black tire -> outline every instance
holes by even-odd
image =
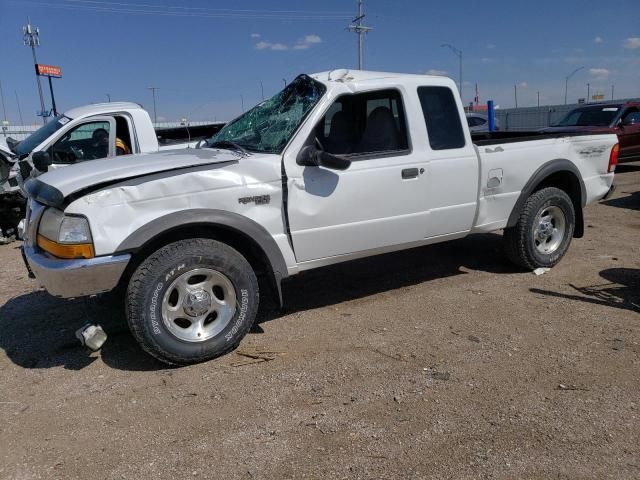
[[[541,267],[550,268],[557,264],[565,254],[572,240],[575,228],[575,212],[573,204],[570,198],[564,191],[554,187],[547,187],[532,194],[526,201],[515,226],[505,229],[503,237],[506,255],[511,262],[530,270]],[[536,246],[536,239],[534,239],[534,232],[537,227],[536,223],[538,214],[551,207],[558,207],[564,215],[565,223],[564,233],[558,247],[549,253],[543,253]]]
[[[126,298],[126,310],[129,326],[134,336],[145,351],[164,363],[175,365],[184,365],[205,361],[222,355],[234,349],[253,325],[259,305],[259,291],[257,278],[251,266],[241,254],[226,244],[210,239],[188,239],[169,244],[155,252],[139,265],[129,281]],[[178,278],[197,268],[214,270],[227,278],[235,290],[235,312],[226,326],[214,336],[202,341],[186,341],[173,334],[168,327],[176,328],[165,321],[162,305],[167,291]]]

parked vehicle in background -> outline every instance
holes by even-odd
[[[467,123],[471,132],[489,132],[488,123],[488,116],[486,115],[474,112],[467,112],[466,115]],[[495,127],[496,131],[500,130],[498,121],[496,118],[495,123]]]
[[[595,104],[577,108],[568,113],[561,121],[550,127],[543,129],[543,132],[557,133],[562,132],[568,133],[575,132],[614,133],[619,137],[619,162],[630,162],[640,160],[640,102],[630,102],[628,103],[613,103]]]
[[[54,118],[20,142],[10,139],[0,146],[0,226],[4,222],[14,223],[15,219],[13,213],[10,220],[6,220],[8,208],[14,213],[17,205],[24,205],[26,199],[20,190],[25,181],[48,171],[88,161],[124,155],[146,153],[195,147],[198,142],[215,134],[223,127],[224,121],[192,126],[188,125],[155,129],[147,112],[138,104],[127,102],[111,102],[113,103],[94,104],[74,108]]]
[[[233,349],[253,325],[261,297],[271,289],[281,304],[281,279],[306,270],[368,256],[464,237],[470,233],[503,230],[507,257],[523,268],[552,267],[561,260],[573,238],[584,235],[583,206],[603,198],[612,188],[617,148],[615,135],[523,134],[519,132],[480,133],[477,141],[470,134],[455,83],[446,77],[359,71],[339,70],[297,77],[284,90],[238,117],[205,143],[202,148],[102,160],[44,174],[25,185],[30,197],[24,253],[29,268],[52,295],[76,297],[111,291],[126,307],[130,329],[144,350],[166,363],[185,364],[211,359]]]

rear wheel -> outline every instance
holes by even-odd
[[[207,360],[224,354],[233,349],[250,329],[256,316],[259,300],[258,282],[255,273],[245,258],[233,248],[220,242],[208,239],[189,239],[170,244],[156,251],[139,266],[131,278],[127,293],[127,316],[132,332],[144,350],[163,362],[171,364],[189,364]]]
[[[532,194],[527,200],[515,226],[504,230],[505,249],[507,257],[516,264],[528,269],[533,269],[541,267],[552,267],[560,261],[568,249],[574,233],[575,225],[575,213],[572,201],[564,191],[554,187],[547,187]]]

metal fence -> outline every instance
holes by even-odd
[[[534,107],[529,107],[506,109],[499,109],[495,110],[496,118],[502,130],[532,130],[547,127],[556,123],[562,119],[567,113],[576,108],[585,106],[585,104],[571,104],[569,105],[557,105]],[[623,99],[611,101],[615,103],[622,103],[630,101],[639,101],[640,99]]]

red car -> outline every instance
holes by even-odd
[[[577,108],[568,113],[560,122],[543,130],[543,132],[588,132],[601,133],[608,132],[617,134],[619,141],[619,162],[630,162],[640,160],[640,102],[593,104]]]

